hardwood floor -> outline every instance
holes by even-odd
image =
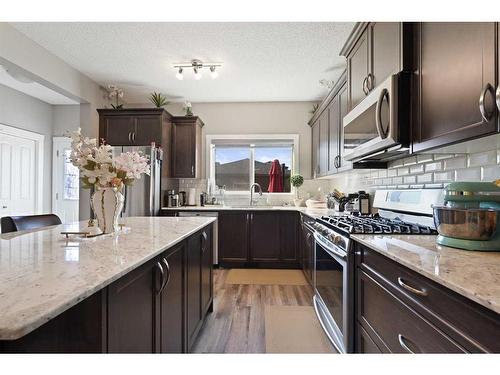
[[[208,316],[193,350],[196,353],[266,353],[265,338],[265,326],[264,313],[266,305],[297,306],[312,306],[313,289],[308,285],[304,286],[290,285],[248,285],[226,284],[225,280],[229,271],[225,269],[219,269],[214,271],[214,312]]]

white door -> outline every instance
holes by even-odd
[[[36,184],[37,172],[35,167],[36,147],[36,141],[24,138],[6,134],[0,132],[0,216],[32,215],[36,213]]]
[[[79,220],[79,172],[77,168],[71,164],[69,159],[71,147],[71,139],[64,137],[53,137],[53,181],[52,185],[53,191],[52,199],[53,205],[53,213],[59,216],[63,223],[69,223]]]

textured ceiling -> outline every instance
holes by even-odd
[[[100,84],[116,83],[125,89],[125,101],[131,103],[145,102],[147,94],[153,90],[160,90],[169,96],[172,101],[190,100],[196,102],[251,101],[307,101],[322,99],[327,91],[317,83],[321,78],[337,80],[345,65],[345,59],[339,56],[339,51],[353,27],[353,23],[12,23],[14,27],[39,44]],[[201,81],[195,81],[191,72],[187,72],[183,81],[176,80],[172,64],[189,61],[194,58],[204,61],[224,62],[217,79],[213,81],[205,68]]]

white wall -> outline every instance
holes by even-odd
[[[42,208],[44,213],[51,213],[51,190],[52,186],[51,182],[52,176],[51,170],[52,158],[52,106],[37,99],[0,84],[0,123],[22,129],[45,135],[44,144],[44,160],[43,183],[43,204]]]
[[[77,130],[80,126],[80,105],[53,105],[53,136],[65,136],[68,131],[73,131]]]

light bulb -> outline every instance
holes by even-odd
[[[179,68],[178,72],[176,74],[176,78],[179,80],[183,80],[183,69],[181,68]]]
[[[211,76],[212,79],[216,79],[218,76],[218,72],[216,70],[215,66],[211,66],[210,68]]]
[[[202,74],[201,73],[198,69],[199,68],[194,68],[194,74],[195,72],[194,76],[195,80],[200,80],[202,78]]]

